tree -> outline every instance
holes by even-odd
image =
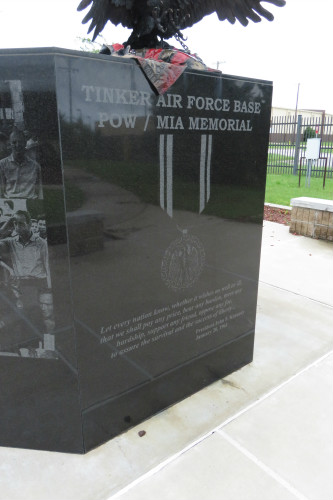
[[[99,53],[104,43],[104,38],[100,35],[96,38],[100,40],[101,41],[92,41],[90,38],[86,37],[77,37],[81,44],[80,46],[80,50],[87,52],[95,53]]]

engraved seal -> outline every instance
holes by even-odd
[[[182,236],[170,244],[164,254],[161,267],[161,275],[162,279],[168,287],[174,290],[184,289],[192,286],[198,279],[203,269],[205,261],[205,253],[203,245],[198,238],[188,234],[187,230],[182,230]]]

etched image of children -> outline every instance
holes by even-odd
[[[37,219],[31,219],[31,230],[33,234],[35,234],[39,235],[38,223]]]
[[[7,157],[0,160],[0,197],[13,199],[14,198],[43,199],[41,176],[41,166],[29,156],[26,151],[26,137],[22,131],[15,127],[9,137],[9,142],[11,150],[11,154]]]
[[[38,230],[38,232],[39,236],[45,240],[47,239],[47,237],[46,222],[44,218],[38,218],[37,226]]]

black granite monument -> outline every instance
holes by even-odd
[[[272,86],[270,82],[187,69],[168,92],[157,96],[135,60],[56,49],[0,50],[0,405],[0,445],[80,453],[84,453],[196,391],[252,361],[253,349]]]

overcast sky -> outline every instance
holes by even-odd
[[[299,95],[298,108],[320,109],[333,114],[332,67],[332,36],[333,0],[287,0],[287,4],[283,9],[268,5],[268,9],[276,16],[272,24],[265,20],[258,24],[253,23],[245,28],[238,23],[232,26],[227,22],[219,22],[215,15],[210,16],[185,32],[188,37],[187,44],[192,52],[197,53],[210,67],[216,67],[218,60],[220,69],[225,73],[258,78],[273,81],[274,85],[273,102],[274,106],[295,108],[299,82]],[[80,24],[84,14],[75,10],[80,0],[0,0],[1,29],[0,34],[0,48],[35,47],[48,47],[53,46],[79,50],[81,41],[77,38],[86,36],[87,26]],[[122,42],[129,38],[130,31],[120,27],[115,27],[109,23],[103,32],[104,39],[109,43]],[[168,41],[177,45],[175,40]]]

